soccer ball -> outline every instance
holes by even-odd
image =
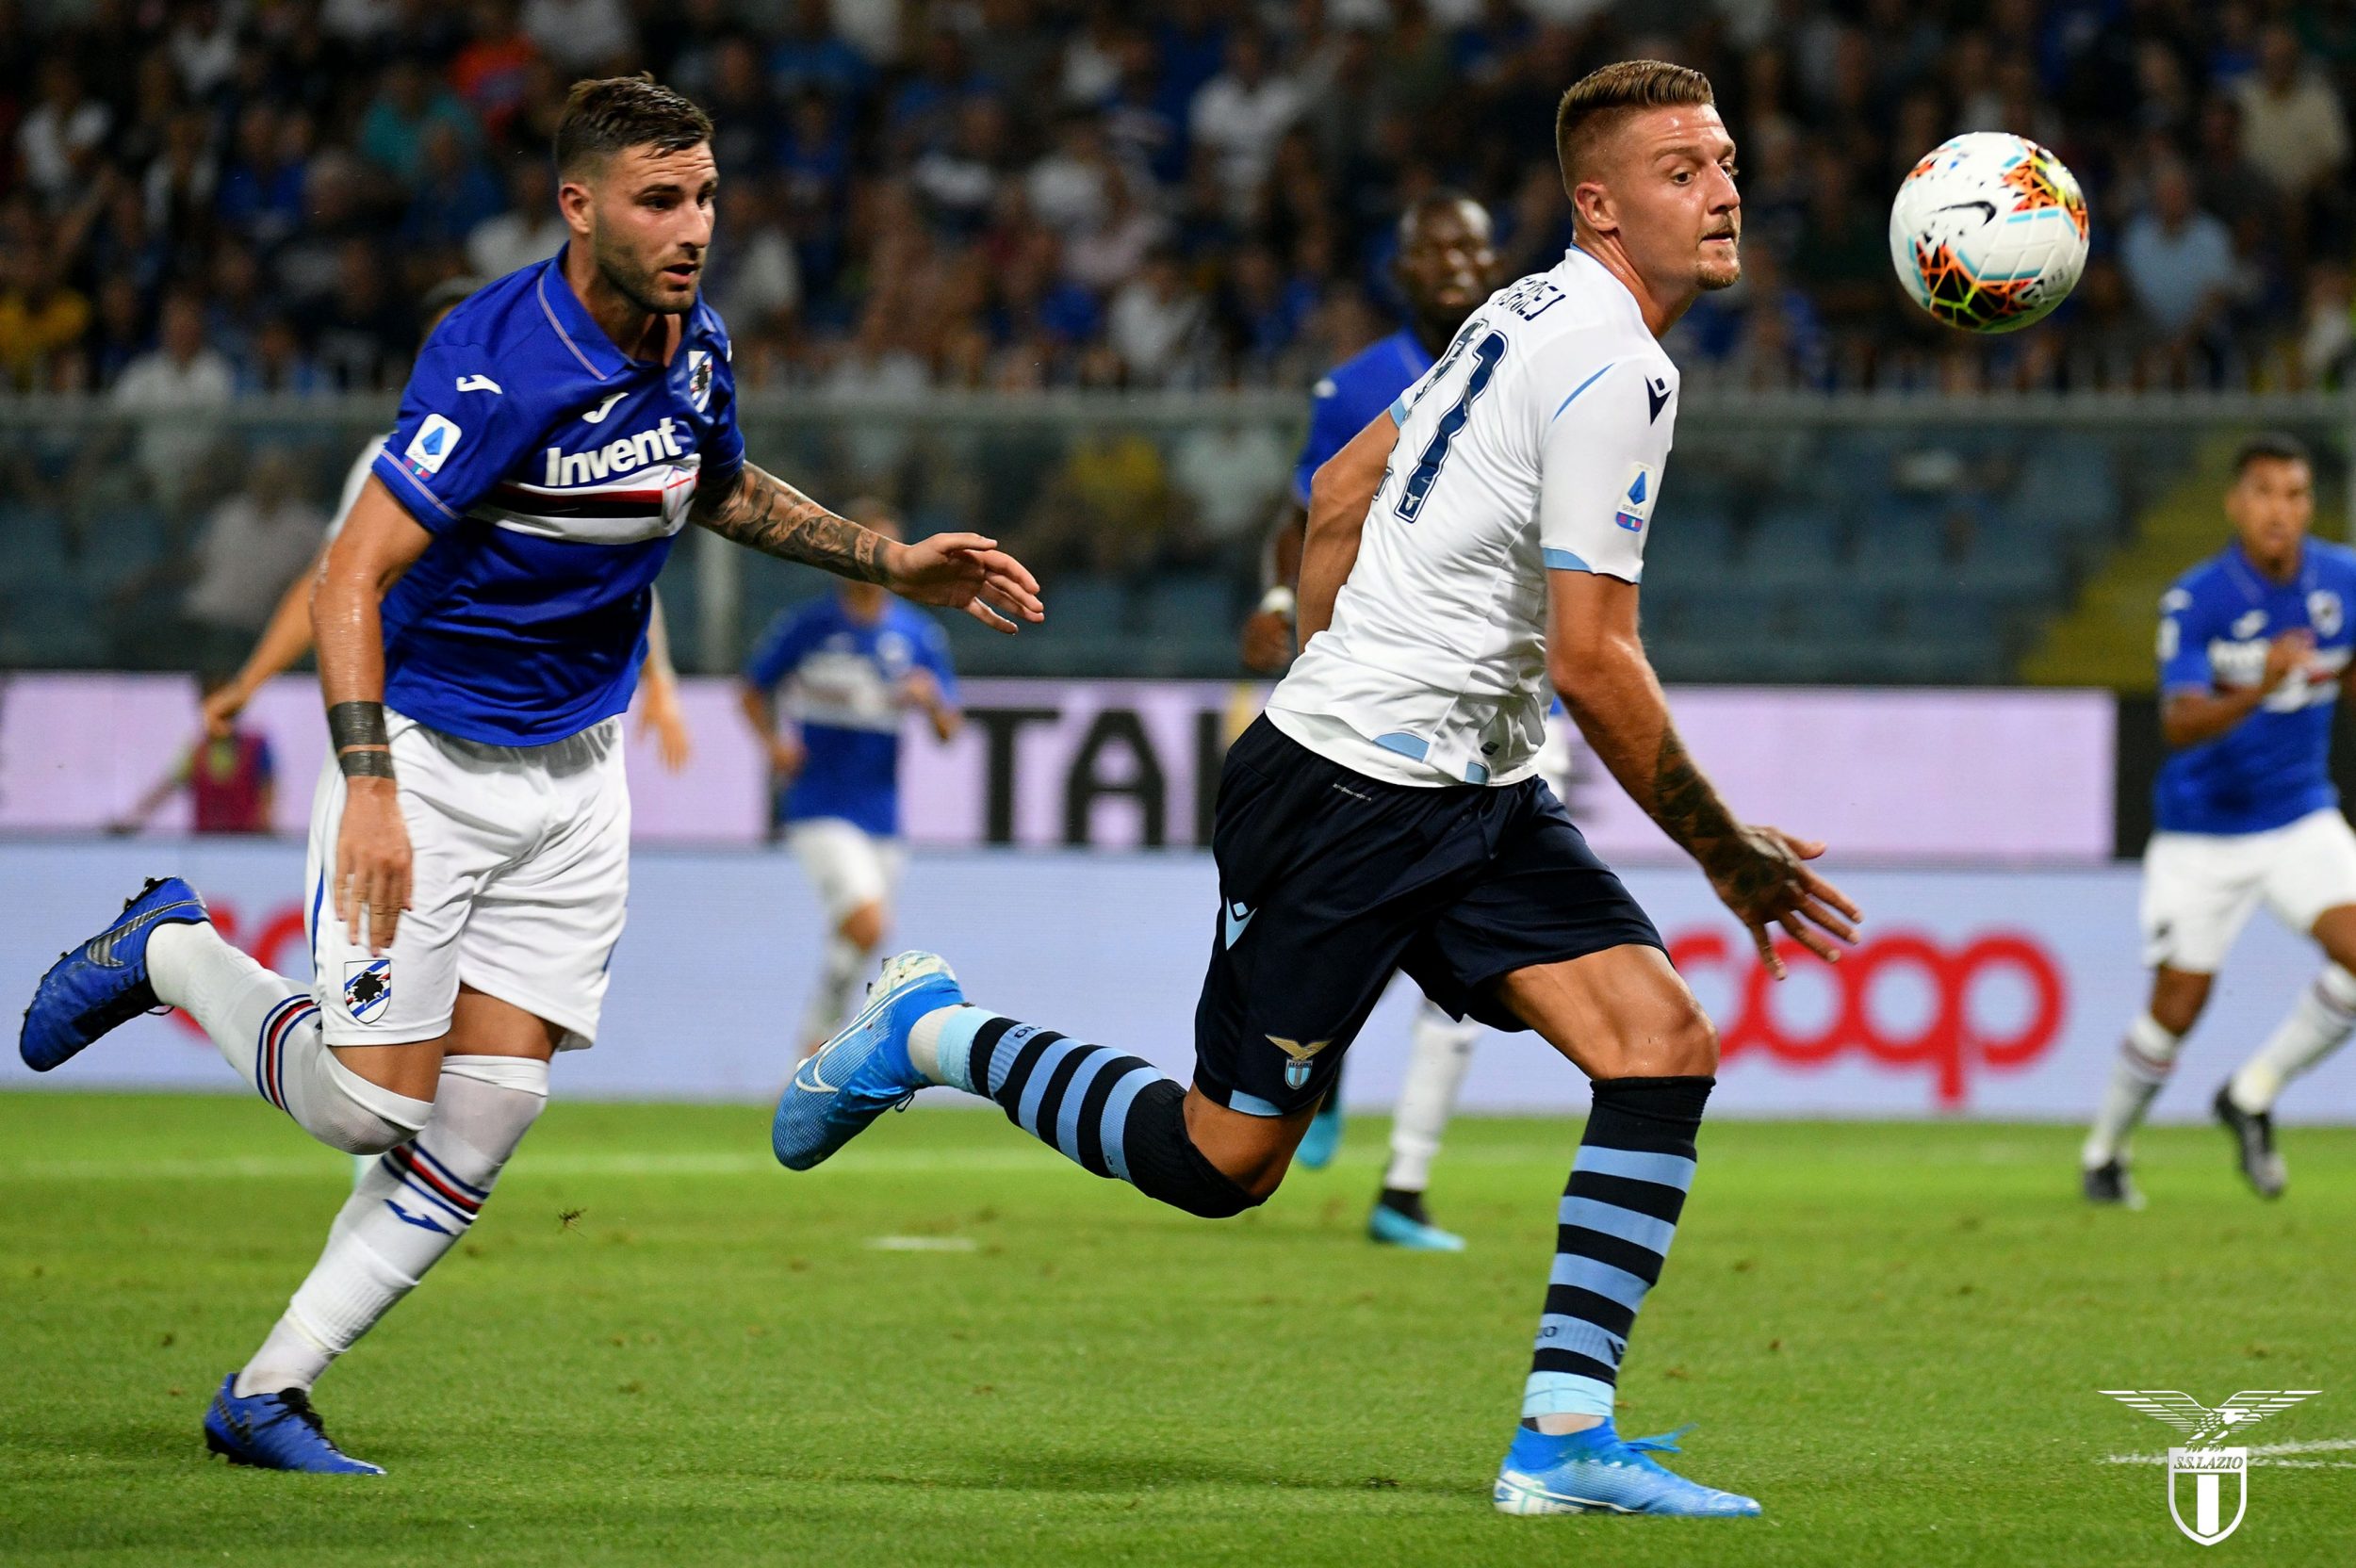
[[[2029,139],[2003,132],[1974,132],[1952,138],[1921,159],[1904,181],[1893,203],[1889,230],[1892,260],[1899,279],[1916,303],[1941,322],[1975,334],[2013,332],[2043,318],[2065,299],[2078,281],[2088,253],[2088,221],[2086,203],[2074,176],[2050,151]]]

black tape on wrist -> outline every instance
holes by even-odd
[[[390,779],[395,776],[390,750],[371,749],[353,749],[338,753],[337,763],[341,774],[348,778],[362,777],[379,777]]]
[[[332,705],[326,712],[332,748],[338,752],[352,746],[385,746],[389,743],[384,706],[381,702],[349,701]]]

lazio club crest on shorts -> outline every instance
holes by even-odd
[[[1313,1060],[1317,1054],[1332,1043],[1330,1039],[1302,1042],[1268,1035],[1268,1038],[1289,1057],[1284,1075],[1286,1087],[1296,1090],[1305,1087],[1310,1080]]]
[[[709,351],[690,350],[688,356],[688,390],[690,402],[698,415],[707,413],[713,378],[712,360]]]
[[[2181,1392],[2165,1390],[2102,1390],[2107,1395],[2176,1429],[2189,1439],[2186,1446],[2171,1446],[2167,1452],[2168,1512],[2182,1533],[2202,1546],[2217,1544],[2234,1532],[2247,1510],[2250,1449],[2219,1444],[2270,1414],[2296,1405],[2318,1390],[2253,1390],[2239,1392],[2213,1410]]]
[[[343,1004],[350,1015],[359,1023],[372,1023],[386,1010],[391,997],[390,958],[381,956],[368,960],[346,962],[342,992]]]

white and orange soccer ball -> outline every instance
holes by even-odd
[[[2075,178],[2051,151],[2027,139],[2003,132],[1973,132],[1948,139],[1920,160],[1902,184],[1893,204],[1889,229],[1892,261],[1902,285],[1922,308],[1947,325],[1982,335],[2013,332],[2043,318],[2066,298],[2081,276],[2088,252],[2086,205]]]

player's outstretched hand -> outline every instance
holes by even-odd
[[[1824,842],[1798,839],[1772,826],[1745,825],[1737,837],[1721,844],[1704,865],[1720,898],[1750,929],[1761,961],[1777,980],[1785,978],[1786,969],[1775,947],[1774,929],[1778,926],[1808,950],[1827,962],[1839,962],[1839,944],[1854,944],[1860,912],[1844,893],[1805,865],[1825,853]]]
[[[392,947],[401,913],[411,906],[412,876],[411,845],[392,779],[355,776],[345,780],[347,798],[336,842],[335,874],[332,882],[334,914],[346,924],[348,941],[356,946],[365,939],[371,954],[383,954]]]
[[[920,603],[963,610],[992,629],[1010,634],[1018,630],[1017,619],[1037,624],[1045,619],[1038,580],[1017,559],[996,547],[996,541],[979,534],[957,532],[933,535],[911,544],[896,546],[888,557],[891,571],[886,585],[902,596]]]

